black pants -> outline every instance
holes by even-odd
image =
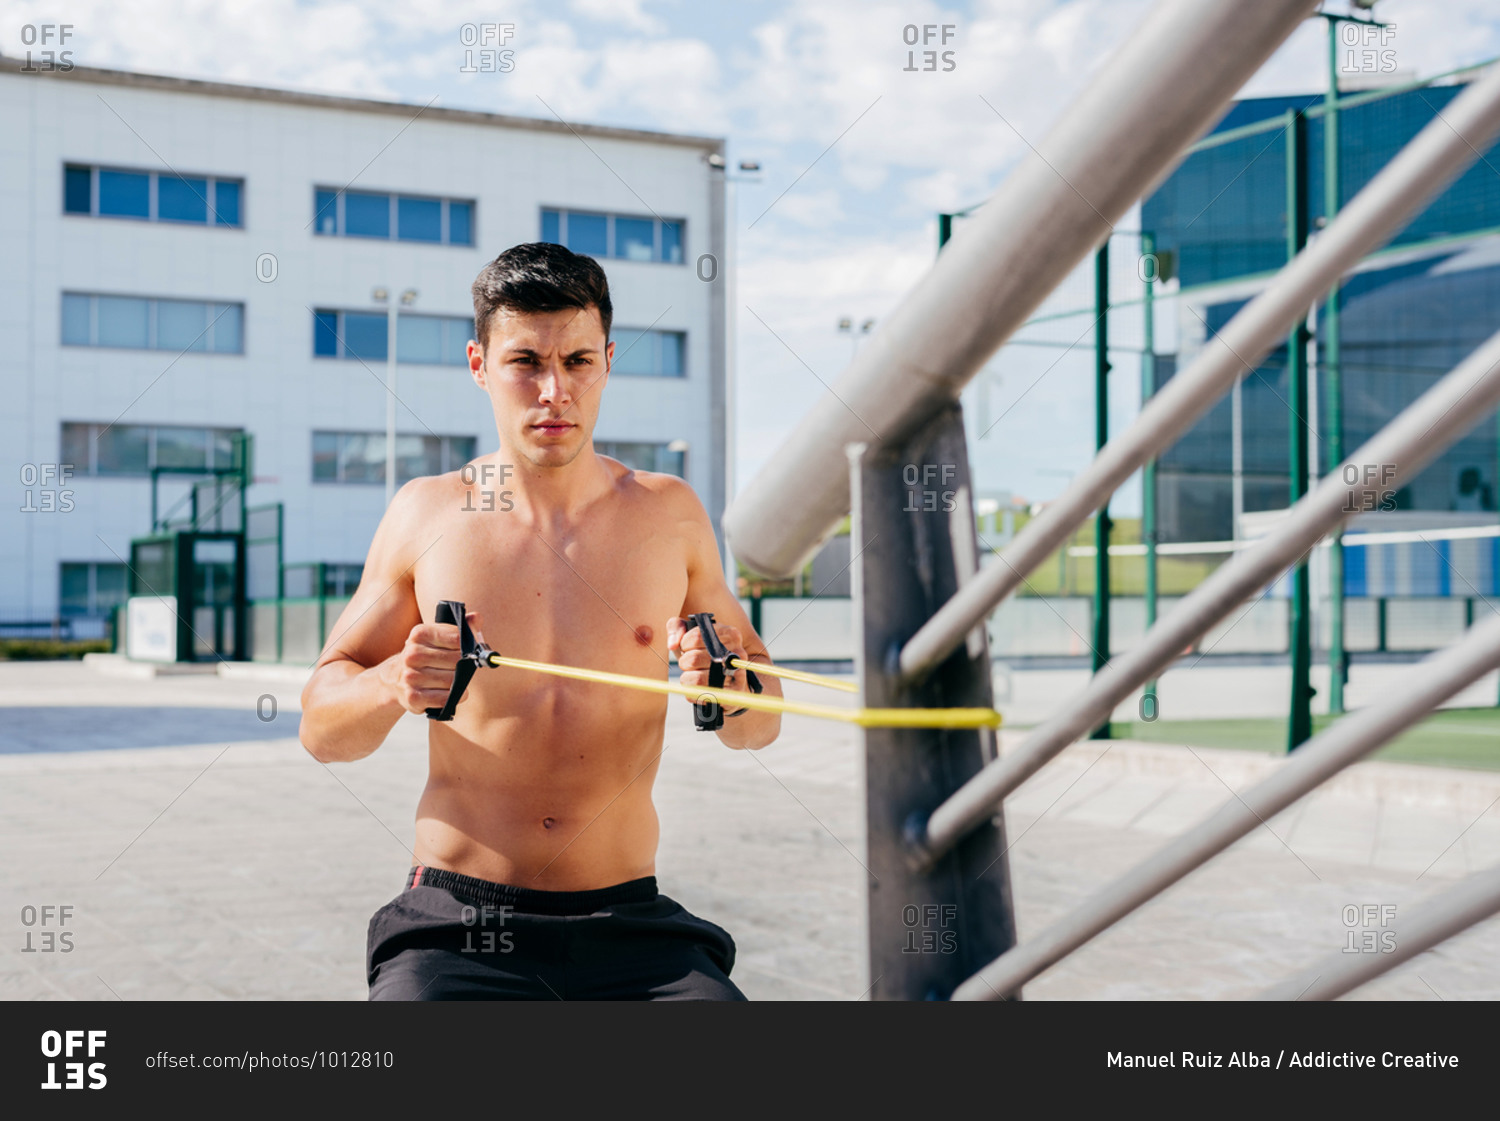
[[[404,891],[372,916],[368,933],[367,972],[371,1000],[480,1000],[513,999],[613,1000],[628,999],[745,1000],[729,977],[735,957],[735,943],[725,930],[692,914],[658,891],[654,876],[596,890],[565,893],[525,889],[419,865],[412,868]]]

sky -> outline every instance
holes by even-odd
[[[568,120],[727,137],[730,162],[758,160],[761,174],[735,184],[735,242],[738,254],[736,484],[742,488],[845,366],[857,341],[836,330],[841,317],[880,322],[931,265],[936,247],[936,216],[986,199],[1150,9],[1147,0],[778,0],[554,0],[375,2],[371,0],[49,0],[0,3],[0,52],[20,55],[26,23],[71,22],[75,63],[535,116],[557,114]],[[1086,340],[1073,354],[1009,346],[986,372],[985,411],[993,423],[976,452],[986,484],[1041,501],[1056,495],[1092,454],[1092,362]],[[1399,76],[1424,76],[1500,55],[1500,7],[1491,0],[1379,0],[1375,15],[1388,23]],[[1242,92],[1249,96],[1321,90],[1327,82],[1323,21],[1313,19],[1296,31]],[[465,25],[511,24],[509,73],[465,73],[466,56]],[[948,25],[952,69],[909,70],[907,28]],[[1111,426],[1127,423],[1138,405],[1138,384],[1121,363],[1112,387]],[[1115,512],[1127,516],[1139,500],[1123,491]]]

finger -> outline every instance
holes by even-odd
[[[712,664],[712,659],[706,650],[700,649],[685,651],[679,655],[678,660],[679,667],[685,671],[707,671]]]
[[[442,691],[446,694],[452,687],[455,675],[453,666],[445,667],[410,667],[404,679],[407,685],[414,690],[429,691]]]
[[[409,639],[423,645],[441,649],[459,650],[461,645],[459,628],[454,624],[437,624],[420,624],[410,632]]]
[[[483,645],[489,645],[486,641],[483,635],[482,630],[481,618],[478,612],[472,611],[466,612],[466,619],[468,622],[477,642]]]
[[[438,648],[422,645],[414,645],[406,653],[404,662],[407,667],[418,670],[446,671],[451,674],[459,659],[457,651],[450,648]]]
[[[412,691],[408,705],[408,710],[417,713],[425,712],[429,708],[441,709],[446,706],[448,693],[444,692],[422,690],[424,691]]]
[[[681,617],[669,617],[666,623],[666,628],[668,639],[668,647],[670,652],[677,653],[685,626],[685,622]]]

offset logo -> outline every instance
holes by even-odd
[[[95,1059],[106,1045],[106,1030],[68,1030],[61,1032],[50,1030],[42,1033],[40,1044],[42,1054],[46,1060],[46,1079],[41,1084],[42,1089],[54,1090],[103,1089],[107,1084],[104,1061],[86,1063],[84,1059]],[[63,1081],[58,1081],[60,1067]]]

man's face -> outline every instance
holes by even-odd
[[[539,467],[562,467],[570,463],[590,445],[615,344],[607,344],[597,306],[587,308],[528,313],[499,309],[491,317],[488,342],[482,351],[473,341],[468,346],[469,365],[476,383],[490,395],[502,447]]]

